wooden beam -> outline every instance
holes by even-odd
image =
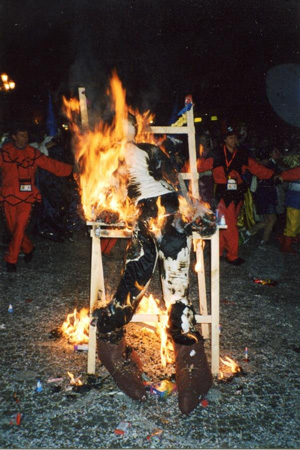
[[[86,91],[84,87],[80,87],[78,88],[79,96],[80,109],[81,117],[82,130],[87,130],[89,127],[88,111],[87,104]]]
[[[105,287],[103,267],[100,241],[95,234],[95,226],[91,230],[92,245],[91,264],[90,296],[90,313],[91,315],[97,305],[98,300],[105,301]],[[89,337],[88,360],[88,374],[95,374],[96,346],[96,327],[90,325],[89,330]]]

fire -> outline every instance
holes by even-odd
[[[85,218],[92,221],[106,217],[108,212],[116,214],[119,222],[124,222],[129,228],[137,216],[138,211],[135,205],[131,203],[127,196],[127,185],[128,177],[125,167],[125,148],[127,140],[127,121],[129,109],[126,103],[126,93],[115,71],[110,81],[109,94],[113,105],[114,115],[111,125],[100,119],[93,129],[82,130],[79,124],[80,102],[76,99],[69,99],[63,98],[64,112],[70,122],[70,128],[73,134],[73,141],[76,161],[79,167],[79,182],[82,204]],[[137,135],[135,139],[138,142],[154,142],[154,138],[150,131],[149,125],[154,117],[149,111],[143,114],[134,112],[137,122]]]
[[[68,341],[73,344],[81,344],[89,342],[89,325],[90,321],[89,314],[89,310],[86,308],[82,308],[78,314],[76,307],[72,313],[68,314],[66,320],[61,327],[62,334],[68,339]]]
[[[156,237],[160,237],[162,227],[164,223],[166,216],[165,212],[166,212],[165,208],[161,205],[161,197],[158,197],[156,204],[158,209],[157,216],[154,220],[154,218],[149,219],[149,229]]]
[[[201,143],[199,146],[199,152],[200,158],[202,158],[204,154],[204,147]]]
[[[82,386],[83,384],[82,379],[81,381],[80,376],[76,378],[74,376],[71,372],[67,371],[68,375],[70,378],[70,384],[74,386]]]
[[[220,380],[224,379],[226,375],[226,378],[230,378],[242,372],[241,368],[233,359],[226,355],[225,359],[221,358],[220,359],[224,366],[222,370],[220,370],[218,378]]]
[[[160,354],[161,356],[161,363],[162,367],[166,367],[168,363],[169,364],[173,364],[174,360],[172,355],[173,347],[169,339],[168,340],[168,335],[166,331],[166,323],[156,322],[155,332],[160,336],[161,342]],[[137,309],[136,314],[159,314],[166,313],[166,311],[162,311],[159,306],[159,301],[153,297],[152,293],[149,297],[144,296]],[[145,327],[144,330],[151,331]]]
[[[179,210],[181,214],[183,219],[185,223],[191,222],[193,217],[194,217],[195,212],[195,208],[193,205],[186,197],[179,195],[178,200],[179,198]]]

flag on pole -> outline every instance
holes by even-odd
[[[54,113],[52,99],[50,92],[48,94],[48,106],[46,122],[47,135],[49,136],[53,136],[57,135],[58,128],[57,125]]]

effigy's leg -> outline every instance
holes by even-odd
[[[99,358],[110,373],[118,387],[130,397],[136,400],[144,400],[146,397],[146,391],[142,379],[142,365],[136,352],[130,347],[126,345],[124,326],[131,320],[140,301],[146,290],[156,266],[157,256],[156,246],[152,237],[147,233],[145,228],[141,224],[134,231],[132,239],[126,253],[126,260],[123,274],[115,294],[111,301],[106,307],[95,310],[93,315],[97,318],[97,349]]]
[[[169,317],[167,328],[168,333],[172,339],[174,348],[176,369],[176,380],[178,391],[179,408],[185,414],[190,414],[199,403],[199,398],[207,393],[212,384],[212,376],[204,350],[204,342],[202,337],[195,327],[195,312],[188,298],[189,284],[190,253],[192,237],[183,227],[178,226],[178,222],[166,223],[161,239],[158,242],[159,259],[161,271],[161,277],[164,299]]]

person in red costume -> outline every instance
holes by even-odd
[[[202,159],[198,160],[198,172],[204,172],[213,168],[213,176],[216,187],[215,195],[218,204],[217,208],[220,216],[224,216],[226,221],[227,229],[220,230],[220,257],[226,250],[226,261],[233,265],[238,266],[244,263],[244,259],[238,256],[238,242],[239,238],[238,233],[237,220],[243,201],[247,187],[243,180],[243,176],[247,170],[261,179],[269,179],[274,175],[274,171],[258,163],[244,151],[238,149],[238,141],[236,133],[233,129],[229,129],[224,137],[224,146],[217,155],[212,158]]]
[[[6,143],[0,151],[0,167],[2,174],[2,184],[0,188],[0,202],[3,202],[3,206],[8,228],[11,234],[11,240],[4,258],[5,259],[8,272],[15,272],[17,269],[16,265],[20,251],[23,251],[25,255],[25,262],[30,262],[33,256],[34,246],[26,234],[25,230],[29,220],[33,203],[37,201],[41,202],[41,195],[35,184],[35,173],[38,167],[46,170],[58,176],[69,176],[72,171],[72,166],[49,158],[33,147],[28,145],[29,140],[27,128],[21,126],[16,128],[12,135],[13,142]]]

